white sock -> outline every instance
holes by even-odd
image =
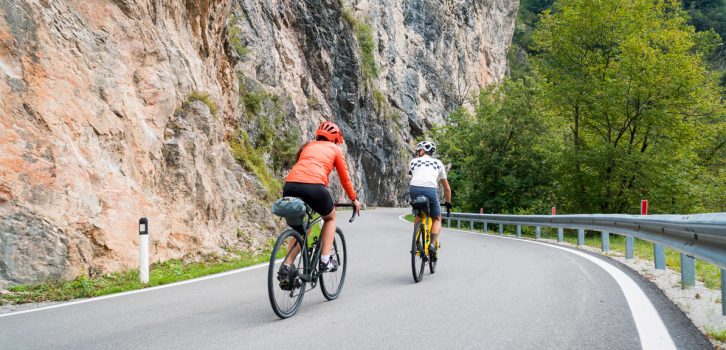
[[[321,261],[322,263],[327,265],[330,259],[330,255],[325,254],[327,255],[322,255],[321,257]]]

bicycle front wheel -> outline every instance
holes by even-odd
[[[342,231],[338,228],[336,228],[331,254],[331,259],[337,260],[338,266],[337,271],[328,271],[320,274],[319,278],[321,285],[321,290],[324,297],[328,300],[334,300],[339,296],[342,290],[345,279],[347,267],[347,256],[346,243]]]
[[[297,311],[303,299],[305,291],[306,282],[299,277],[305,270],[305,263],[304,254],[300,251],[303,246],[303,241],[299,233],[292,229],[286,229],[278,238],[272,251],[268,273],[268,293],[270,302],[273,310],[277,316],[284,319],[294,315]],[[283,266],[285,260],[292,261],[291,265]]]
[[[433,261],[432,259],[429,259],[429,265],[430,273],[433,274],[435,273],[436,269],[437,261]]]
[[[414,225],[414,231],[413,235],[411,253],[412,265],[412,269],[413,277],[415,282],[421,282],[425,268],[425,258],[426,258],[424,250],[424,226],[419,222]]]

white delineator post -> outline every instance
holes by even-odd
[[[148,284],[149,280],[149,254],[148,231],[148,220],[145,218],[141,218],[139,221],[139,236],[140,240],[139,249],[139,274],[141,283]]]

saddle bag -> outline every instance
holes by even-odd
[[[428,210],[429,208],[429,201],[427,197],[423,196],[418,196],[414,199],[410,203],[414,210],[415,209],[420,210]]]
[[[293,226],[297,226],[302,225],[304,217],[306,213],[307,207],[302,199],[295,197],[283,197],[272,204],[272,213],[285,219],[288,225]]]

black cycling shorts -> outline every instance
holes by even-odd
[[[323,184],[311,184],[291,182],[286,182],[283,188],[283,196],[299,197],[316,212],[321,215],[325,216],[331,213],[334,207],[331,195]]]

